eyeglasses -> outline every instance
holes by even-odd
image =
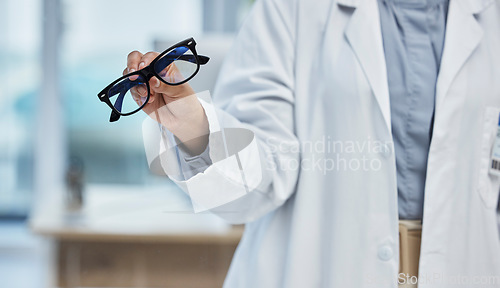
[[[112,110],[109,122],[114,122],[120,119],[121,116],[129,116],[139,111],[148,103],[150,96],[150,89],[149,80],[154,76],[164,83],[171,85],[179,85],[185,83],[194,77],[198,73],[200,66],[206,64],[210,58],[206,56],[198,55],[195,48],[196,44],[194,38],[189,38],[172,46],[160,54],[147,66],[140,70],[125,75],[119,78],[110,84],[97,94],[100,101],[106,103]],[[132,93],[132,89],[137,88],[141,86],[147,90],[147,97],[142,97]]]

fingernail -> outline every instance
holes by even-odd
[[[155,79],[156,82],[155,85],[156,88],[160,87],[161,82],[159,81],[161,80]]]
[[[146,63],[142,62],[140,63],[138,68],[141,69],[146,65],[144,64]]]
[[[131,68],[130,67],[128,72],[131,73],[137,71],[135,69]]]

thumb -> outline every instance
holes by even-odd
[[[192,95],[194,92],[190,85],[186,83],[179,85],[169,85],[161,81],[157,77],[152,77],[150,81],[150,86],[153,91],[158,94],[162,94],[172,100]],[[167,102],[171,102],[168,99]]]
[[[152,77],[149,83],[152,90],[156,93],[167,94],[168,92],[172,87],[159,80],[157,77]]]

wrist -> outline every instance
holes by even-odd
[[[209,124],[203,108],[198,101],[199,108],[186,115],[177,119],[177,125],[170,130],[180,142],[180,143],[189,154],[193,155],[197,155],[202,153],[206,148],[208,144],[209,128]]]
[[[209,134],[209,129],[208,120],[202,108],[199,113],[185,117],[177,119],[178,123],[173,127],[172,127],[171,131],[180,141],[185,142],[195,138]]]

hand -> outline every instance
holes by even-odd
[[[202,106],[196,96],[194,91],[188,83],[173,86],[164,83],[155,77],[153,77],[149,80],[150,90],[150,98],[148,102],[142,110],[150,116],[154,120],[161,124],[175,135],[184,145],[186,150],[194,155],[200,154],[205,148],[208,142],[208,122]],[[133,51],[128,55],[127,62],[127,68],[123,70],[123,75],[142,69],[151,63],[160,53],[154,52],[150,52],[143,54],[137,51]],[[130,90],[134,98],[140,105],[140,98],[147,98],[147,90],[145,86],[136,86]],[[168,77],[174,78],[180,75],[175,65],[169,65],[168,69],[161,71]],[[138,78],[132,76],[131,79]]]

